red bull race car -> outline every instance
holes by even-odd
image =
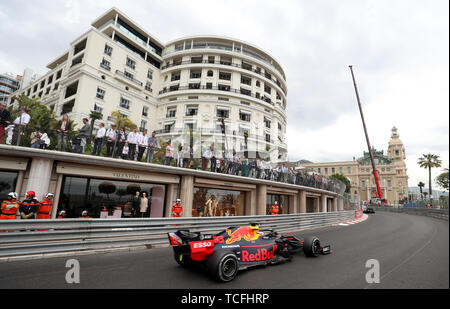
[[[307,257],[316,257],[320,254],[326,255],[332,253],[329,245],[322,247],[319,238],[315,236],[308,236],[303,241],[292,235],[280,235],[272,230],[260,230],[258,224],[252,224],[248,226],[231,227],[217,234],[203,234],[186,230],[180,230],[168,234],[170,243],[174,252],[175,261],[182,266],[197,264],[205,267],[211,276],[218,281],[225,282],[233,280],[239,271],[253,266],[275,264],[291,260],[293,253],[303,250]]]

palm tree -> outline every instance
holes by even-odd
[[[423,154],[421,158],[419,158],[418,163],[418,165],[422,168],[428,169],[429,173],[429,192],[430,200],[432,197],[432,185],[431,168],[440,167],[441,167],[442,161],[440,160],[438,155],[430,154]]]
[[[115,118],[115,123],[117,128],[120,129],[120,127],[124,127],[126,130],[130,131],[137,127],[138,126],[134,123],[127,117],[120,113],[120,111],[113,111],[111,114],[112,117]]]
[[[418,186],[420,190],[421,199],[423,200],[423,194],[422,190],[425,185],[424,183],[420,181],[418,184]]]
[[[95,111],[91,111],[90,115],[89,116],[90,121],[91,119],[90,128],[90,133],[89,135],[91,138],[93,130],[94,126],[96,120],[103,119],[103,114],[100,112]]]

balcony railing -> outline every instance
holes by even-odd
[[[132,78],[128,76],[124,73],[118,70],[116,70],[116,74],[124,78],[141,87],[143,86],[143,83],[139,81],[134,78]]]
[[[235,67],[253,72],[265,78],[270,80],[279,86],[283,91],[286,95],[286,92],[279,81],[267,76],[266,74],[261,72],[260,70],[250,69],[248,65],[244,65],[233,63],[221,61],[217,61],[203,60],[202,61],[196,60],[193,61],[191,60],[187,61],[178,61],[173,63],[167,64],[166,65],[161,67],[161,70],[167,69],[173,67],[184,65],[193,64],[203,63],[204,64],[216,64]]]
[[[189,86],[175,87],[177,88],[167,89],[159,91],[159,95],[176,91],[197,90],[214,90],[219,91],[230,92],[244,95],[249,96],[253,98],[261,100],[274,106],[275,106],[274,102],[269,98],[264,96],[262,97],[258,97],[253,93],[252,93],[247,90],[236,89],[228,87],[212,87],[204,85],[202,85],[195,88],[193,88]]]
[[[185,134],[189,134],[191,131],[187,128],[173,128],[167,129],[156,130],[154,134],[168,134],[172,135]],[[203,129],[198,128],[194,128],[191,133],[196,134],[209,135],[216,134],[223,135],[222,130],[218,129],[203,128]],[[255,140],[273,144],[276,142],[272,139],[267,139],[266,136],[262,136],[253,134],[248,134],[248,140]],[[225,134],[227,138],[240,138],[244,139],[244,135],[238,131],[232,130],[226,130]]]

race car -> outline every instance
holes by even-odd
[[[239,271],[253,266],[275,264],[291,260],[293,253],[303,250],[307,257],[316,257],[320,254],[326,255],[332,253],[329,245],[322,247],[319,238],[315,236],[308,236],[303,241],[292,235],[280,235],[271,229],[265,230],[260,230],[258,224],[252,223],[248,226],[230,227],[217,234],[203,234],[186,230],[180,230],[168,234],[169,240],[174,252],[175,261],[182,266],[195,264],[203,266],[213,278],[221,282],[228,282],[233,280]]]

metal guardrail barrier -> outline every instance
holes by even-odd
[[[385,211],[399,213],[403,213],[415,215],[419,215],[432,217],[447,220],[449,220],[449,210],[447,209],[438,209],[416,208],[406,208],[384,207],[376,207],[376,211],[380,210],[381,211]]]
[[[297,231],[314,228],[330,226],[353,219],[355,215],[354,211],[340,211],[342,212],[297,214],[289,215],[267,216],[258,216],[183,218],[117,219],[71,219],[49,220],[2,220],[0,227],[0,258],[29,255],[82,251],[97,249],[107,249],[140,246],[168,245],[167,233],[182,229],[187,229],[200,232],[215,233],[231,226],[244,225],[254,222],[259,224],[261,229],[274,229],[279,232]]]

